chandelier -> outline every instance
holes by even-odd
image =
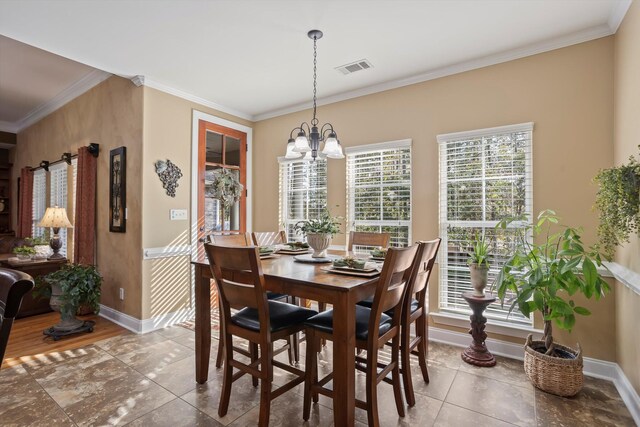
[[[313,42],[313,117],[310,125],[306,122],[295,128],[290,133],[285,158],[290,159],[295,159],[304,156],[303,160],[309,160],[314,161],[318,157],[325,157],[337,159],[342,159],[344,156],[337,134],[329,122],[319,127],[316,115],[317,105],[317,99],[316,95],[317,89],[317,40],[323,37],[323,33],[318,30],[310,30],[307,35]],[[320,144],[324,141],[324,149],[319,154]],[[296,139],[292,138],[295,132],[297,132]]]

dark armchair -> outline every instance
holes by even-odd
[[[34,282],[32,277],[25,273],[9,269],[0,268],[0,365],[4,357],[12,326],[21,304],[24,295],[34,287]]]

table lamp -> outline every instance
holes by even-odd
[[[65,208],[56,206],[47,208],[43,217],[38,225],[40,227],[53,228],[53,236],[50,240],[50,246],[53,251],[53,255],[48,258],[50,259],[63,259],[64,255],[60,254],[59,251],[62,246],[62,242],[59,233],[60,228],[71,228],[73,227],[67,216]]]

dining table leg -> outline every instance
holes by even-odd
[[[355,409],[355,301],[351,301],[349,292],[343,292],[334,303],[333,332],[333,383],[334,397],[333,401],[334,417],[334,425],[350,427],[354,425]]]
[[[196,365],[196,379],[197,383],[202,384],[206,382],[208,378],[209,363],[211,344],[211,295],[210,280],[203,269],[210,267],[195,264],[195,343]]]

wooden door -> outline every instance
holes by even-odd
[[[198,240],[213,232],[246,232],[246,167],[247,137],[246,133],[202,120],[199,120],[198,188]],[[205,194],[206,187],[214,182],[215,172],[224,169],[235,175],[244,187],[240,200],[231,206],[224,208],[221,202]]]

